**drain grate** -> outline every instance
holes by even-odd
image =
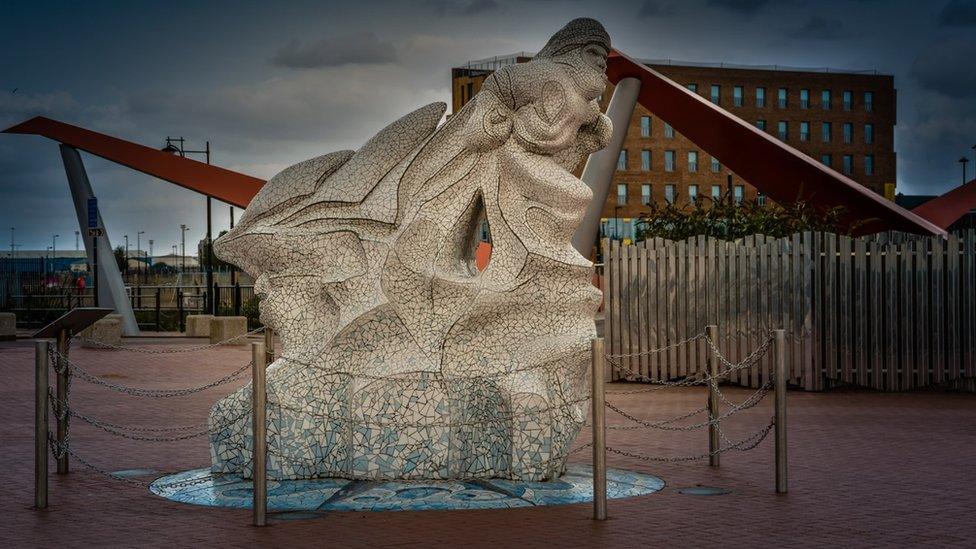
[[[686,495],[705,496],[711,496],[724,495],[732,493],[732,490],[724,488],[698,485],[696,486],[676,489],[678,493]]]

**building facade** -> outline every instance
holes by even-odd
[[[896,158],[893,139],[896,120],[896,95],[893,76],[867,72],[844,72],[831,69],[811,70],[645,61],[648,66],[730,112],[880,194],[893,198],[896,175]],[[729,193],[737,201],[756,200],[762,205],[766,200],[753,186],[725,168],[722,159],[714,158],[638,103],[632,118],[618,162],[617,174],[603,211],[602,234],[627,240],[634,238],[637,218],[653,203],[689,206],[697,200],[707,201]],[[452,70],[452,104],[454,113],[479,91],[485,78],[500,66],[532,58],[524,52],[516,55],[476,61]],[[613,91],[610,85],[600,102],[605,110]]]

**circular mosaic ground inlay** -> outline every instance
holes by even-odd
[[[547,482],[519,482],[499,479],[466,481],[355,481],[343,479],[317,479],[268,482],[268,510],[276,512],[309,511],[371,511],[508,508],[579,503],[592,501],[592,472],[588,465],[570,465],[565,475],[556,480]],[[178,502],[217,507],[250,508],[252,491],[251,481],[236,475],[212,475],[208,469],[197,469],[159,478],[149,487],[156,495]],[[657,492],[664,487],[664,481],[655,476],[614,469],[608,469],[608,498],[633,497]]]

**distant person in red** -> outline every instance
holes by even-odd
[[[86,282],[84,276],[78,276],[76,280],[76,289],[78,294],[81,295],[85,293],[86,287]]]

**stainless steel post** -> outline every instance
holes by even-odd
[[[57,429],[56,434],[58,445],[63,448],[68,438],[68,421],[67,410],[61,407],[68,407],[68,386],[70,382],[67,362],[62,361],[62,357],[67,358],[70,340],[68,330],[62,330],[58,333],[57,344],[57,350],[58,354],[56,367],[58,371],[56,393],[58,401],[58,415],[56,419]],[[57,458],[57,474],[67,474],[69,470],[68,456],[66,453]]]
[[[264,329],[264,342],[266,353],[266,363],[269,364],[273,363],[275,359],[275,355],[274,332],[271,328],[266,326]]]
[[[267,487],[266,468],[266,400],[265,375],[266,362],[265,347],[263,342],[254,342],[252,346],[252,426],[253,442],[252,446],[253,514],[253,525],[258,526],[266,526]]]
[[[778,328],[775,332],[775,353],[774,357],[776,370],[775,375],[775,449],[776,493],[786,493],[788,483],[787,472],[787,413],[786,408],[787,390],[786,341],[785,330]]]
[[[34,473],[35,507],[39,509],[47,508],[48,499],[48,362],[49,340],[40,340],[35,343],[35,454]]]
[[[720,449],[719,427],[718,423],[714,421],[719,415],[719,401],[717,389],[719,370],[719,360],[713,348],[708,354],[709,375],[712,379],[708,386],[709,387],[708,400],[708,407],[710,423],[708,429],[709,439],[708,437],[710,455],[709,460],[709,465],[716,467],[720,465],[720,454],[716,452]],[[718,345],[718,328],[714,325],[710,325],[705,328],[707,336],[716,348]]]
[[[592,395],[591,399],[592,407],[593,472],[593,486],[594,520],[607,520],[607,494],[606,471],[605,424],[604,363],[604,338],[594,338],[591,343],[592,373]]]

